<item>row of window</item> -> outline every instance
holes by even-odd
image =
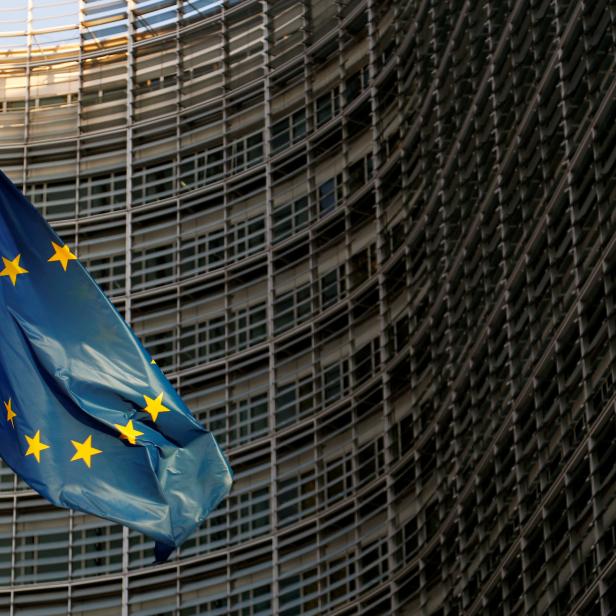
[[[136,330],[146,347],[162,368],[175,369],[179,366],[186,368],[231,355],[263,342],[267,336],[267,318],[265,302],[259,302],[246,307],[218,310],[210,316],[184,317],[179,328],[166,328],[155,324],[149,325],[146,320],[141,319],[135,324]],[[280,334],[292,327],[299,325],[343,299],[346,293],[345,268],[341,264],[318,278],[314,294],[310,292],[311,285],[307,284],[284,294],[274,301],[274,334]],[[365,366],[357,368],[359,374],[365,370]],[[366,359],[358,360],[358,364],[365,364]]]
[[[271,588],[271,560],[262,557],[268,546],[262,545],[230,565],[217,558],[206,564],[187,565],[179,572],[181,583],[177,584],[172,572],[163,572],[157,576],[157,582],[145,579],[132,579],[128,594],[129,612],[136,616],[177,613],[186,616],[201,614],[229,616],[246,616],[271,613],[272,601]],[[315,613],[321,606],[341,605],[358,592],[374,586],[386,578],[388,571],[386,543],[380,537],[356,547],[352,546],[347,553],[340,556],[333,554],[318,564],[311,562],[296,573],[292,571],[282,575],[279,582],[280,594],[277,598],[283,615]],[[74,614],[91,614],[106,609],[110,612],[121,607],[121,583],[113,580],[99,583],[97,587],[86,585],[72,588],[70,601],[66,589],[26,591],[15,594],[14,614],[38,614],[37,608],[45,605],[45,613],[52,616],[66,614],[70,602]],[[321,584],[328,589],[326,593],[318,591]],[[178,600],[182,607],[176,612]]]
[[[271,129],[271,146],[272,154],[276,154],[304,139],[309,130],[307,124],[306,110],[302,108],[273,123]],[[315,128],[320,127],[334,117],[340,112],[340,106],[338,93],[338,89],[333,89],[317,98],[314,102],[314,106]]]
[[[183,367],[188,367],[210,361],[244,350],[265,340],[267,331],[265,302],[261,302],[228,314],[226,319],[222,316],[218,316],[196,322],[191,324],[185,323],[181,325],[179,337],[180,355],[180,362]],[[171,342],[168,349],[159,349],[158,357],[164,358],[165,354],[173,349]],[[160,338],[160,334],[156,334],[155,339]]]
[[[120,572],[122,565],[122,527],[90,516],[55,509],[38,497],[23,497],[18,500],[17,531],[15,538],[15,565],[11,564],[10,520],[4,531],[4,548],[0,562],[0,577],[7,585],[11,579],[16,585]],[[339,527],[335,517],[355,508],[360,516],[364,503],[351,498],[356,491],[384,474],[384,439],[381,435],[357,447],[345,446],[345,453],[319,461],[319,471],[315,473],[315,463],[303,462],[299,471],[292,467],[304,454],[315,455],[314,445],[298,447],[296,452],[281,462],[276,485],[276,514],[279,529],[286,528],[324,508],[339,507],[322,526],[321,546],[327,542],[338,543]],[[269,463],[253,458],[248,466],[237,462],[236,485],[233,492],[205,523],[182,547],[183,557],[230,547],[272,532]],[[129,568],[136,569],[150,564],[153,542],[132,530],[129,539]],[[380,525],[368,524],[371,533],[380,532]],[[384,490],[385,482],[376,484],[380,494]],[[6,511],[11,519],[9,501]]]
[[[139,205],[174,196],[179,193],[204,187],[221,180],[230,174],[237,174],[263,161],[263,133],[259,131],[235,140],[225,147],[221,143],[182,156],[176,166],[175,159],[165,159],[147,166],[135,165],[132,174],[132,205]],[[73,217],[75,209],[75,201],[78,197],[80,215],[94,214],[123,208],[126,200],[126,177],[122,172],[92,176],[81,176],[78,191],[75,184],[48,182],[28,185],[25,192],[50,220]],[[273,126],[273,151],[278,152],[305,135],[305,110],[299,110]],[[341,189],[341,177],[337,182],[318,187],[319,214],[326,213],[334,207],[334,192]],[[338,108],[331,103],[333,92],[317,100],[319,110],[316,115],[326,121]],[[358,163],[351,167],[351,183],[350,187],[351,193],[372,174],[372,166],[358,174]],[[124,147],[125,143],[116,143],[118,149]],[[330,101],[327,105],[320,100]]]

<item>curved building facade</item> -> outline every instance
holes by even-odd
[[[607,0],[511,0],[493,1],[334,0],[25,0],[0,11],[0,165],[50,220],[117,305],[197,416],[214,432],[228,454],[237,477],[233,492],[170,563],[151,567],[152,543],[114,524],[46,504],[6,468],[0,469],[0,615],[153,615],[462,614],[608,615],[616,608],[616,420],[615,409],[616,133],[616,13]]]
[[[407,601],[406,523],[411,514],[405,472],[408,467],[410,407],[404,393],[393,395],[390,375],[401,371],[390,362],[407,343],[409,289],[398,273],[408,258],[403,241],[406,216],[400,177],[403,118],[399,92],[410,47],[404,20],[405,3],[306,1],[123,0],[31,1],[12,9],[1,8],[0,69],[0,164],[75,251],[132,326],[198,418],[212,430],[228,454],[237,477],[233,492],[170,564],[152,567],[152,542],[110,523],[75,512],[54,509],[3,468],[0,477],[0,615],[296,614],[339,610],[389,612]]]

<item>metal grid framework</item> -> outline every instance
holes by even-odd
[[[0,474],[0,614],[142,614],[295,614],[347,608],[387,611],[405,600],[401,585],[408,575],[402,529],[411,512],[396,512],[394,482],[409,461],[400,457],[400,424],[411,416],[408,402],[395,407],[385,366],[396,354],[388,324],[408,313],[408,291],[402,279],[386,288],[387,268],[407,260],[403,242],[404,212],[398,173],[386,196],[373,170],[399,165],[403,117],[397,90],[403,79],[399,53],[406,33],[397,21],[402,6],[364,3],[345,6],[329,1],[302,2],[110,1],[81,2],[79,20],[53,31],[36,30],[37,3],[29,2],[23,49],[17,38],[2,61],[1,164],[70,244],[111,297],[191,407],[225,446],[238,477],[232,494],[169,565],[150,568],[152,543],[137,534],[88,516],[52,508],[4,469]],[[399,346],[408,342],[398,327]]]
[[[352,1],[81,0],[77,24],[38,29],[31,0],[25,27],[1,62],[0,164],[25,190],[101,283],[192,408],[224,445],[238,474],[234,492],[170,564],[147,568],[152,543],[115,525],[49,506],[3,468],[0,475],[0,615],[239,614],[610,614],[616,607],[616,417],[614,413],[615,298],[616,12],[612,3],[565,0],[362,0]]]

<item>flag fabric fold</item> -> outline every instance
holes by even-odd
[[[73,248],[65,244],[4,174],[0,173],[0,314],[2,335],[0,351],[0,456],[34,489],[57,506],[72,508],[118,522],[155,539],[157,559],[163,560],[190,535],[228,493],[232,483],[232,470],[211,433],[201,426],[115,308],[79,262]]]

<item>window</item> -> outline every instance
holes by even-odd
[[[315,107],[317,126],[323,125],[339,112],[339,105],[337,88],[317,98],[315,102]]]
[[[120,209],[125,207],[126,199],[126,174],[117,172],[94,176],[82,176],[79,180],[79,209],[81,213],[96,213]]]
[[[402,221],[400,221],[387,230],[385,247],[387,252],[387,256],[389,256],[395,252],[400,246],[402,246],[405,240],[404,226]]]
[[[379,338],[377,337],[360,348],[353,356],[354,364],[354,380],[356,384],[360,384],[375,374],[380,364]]]
[[[191,189],[205,186],[222,178],[224,174],[223,158],[224,158],[222,146],[214,146],[209,150],[194,153],[184,158],[180,166],[180,184],[183,189]]]
[[[255,616],[258,614],[271,614],[271,586],[268,584],[236,594],[231,594],[231,604],[232,608],[230,612],[224,611],[223,613],[229,616]],[[210,613],[204,611],[200,614]]]
[[[262,161],[263,157],[263,150],[262,143],[263,139],[261,133],[247,137],[247,166],[250,167]]]
[[[189,600],[191,604],[190,607],[182,607],[179,613],[180,616],[201,616],[205,614],[216,616],[226,615],[229,614],[226,597],[212,597],[207,599],[202,598],[196,599],[183,600],[183,605],[188,605]],[[186,552],[186,547],[182,547],[185,554]],[[189,540],[183,545],[185,546],[191,540]],[[184,597],[188,595],[188,593],[184,593]]]
[[[304,109],[300,109],[294,113],[289,115],[272,125],[272,138],[271,143],[272,155],[299,141],[306,135],[306,115]]]
[[[180,330],[180,339],[181,361],[187,366],[194,365],[199,363],[216,359],[222,356],[225,351],[225,337],[224,316],[218,316],[202,322],[182,326]]]
[[[42,98],[37,99],[37,107],[58,106],[65,105],[69,103],[69,95],[63,95],[61,96],[54,96]]]
[[[353,478],[351,454],[349,451],[344,456],[331,460],[325,461],[325,484],[324,495],[327,506],[345,497],[350,494],[353,488]]]
[[[97,89],[93,91],[84,90],[82,95],[81,102],[83,107],[99,105],[116,101],[126,102],[126,86],[124,82],[117,82],[110,84],[106,83],[106,90]]]
[[[321,309],[324,309],[341,299],[345,291],[344,264],[327,273],[321,277],[319,282],[320,286]]]
[[[285,384],[278,388],[276,396],[276,425],[279,427],[290,423],[310,412],[313,408],[313,385],[311,376],[306,376],[296,381]]]
[[[25,109],[25,100],[15,100],[13,101],[7,101],[6,103],[6,107],[7,111],[12,111],[21,110]]]
[[[262,133],[258,132],[245,138],[234,141],[228,148],[228,157],[231,171],[237,173],[242,171],[262,161],[263,158]]]
[[[235,446],[255,439],[267,433],[268,429],[268,409],[267,394],[266,392],[236,401],[231,402],[229,406],[229,438],[230,446]]]
[[[385,464],[384,461],[384,444],[383,437],[381,436],[362,447],[358,453],[358,483],[362,484],[370,481],[383,472]]]
[[[275,332],[278,333],[290,328],[295,324],[294,315],[294,292],[292,291],[281,297],[275,304],[275,318],[274,322]]]
[[[352,194],[363,187],[368,182],[372,179],[373,166],[372,157],[370,153],[369,155],[361,159],[350,165],[349,170],[349,193]]]
[[[280,579],[280,616],[293,616],[304,613],[315,613],[319,606],[319,590],[317,580],[317,569],[310,569],[301,573]]]
[[[313,513],[316,509],[314,472],[314,468],[278,481],[278,510],[279,522],[282,527]]]
[[[377,267],[376,243],[374,242],[365,248],[352,256],[350,262],[351,272],[350,276],[351,282],[351,286],[354,288],[360,285],[376,273]]]
[[[333,177],[332,179],[328,180],[319,186],[318,190],[319,206],[319,210],[322,215],[334,209],[336,204],[335,185],[335,181]]]
[[[363,549],[360,559],[362,572],[361,576],[362,590],[379,583],[387,577],[388,568],[387,553],[387,540],[384,538],[377,542],[373,542]]]
[[[47,219],[69,218],[75,216],[75,180],[67,183],[46,182],[27,186],[26,191],[26,196],[30,199]]]
[[[264,246],[265,242],[265,220],[263,214],[233,225],[230,232],[229,257],[241,258],[254,253]]]
[[[403,315],[390,327],[389,334],[389,341],[394,353],[400,352],[410,338],[410,324],[408,315]]]
[[[275,333],[279,333],[295,326],[305,321],[311,315],[311,303],[310,282],[305,284],[282,295],[274,303],[274,325]]]
[[[215,181],[221,178],[224,174],[224,166],[223,161],[224,157],[222,149],[207,152],[207,156],[205,168],[205,183],[207,184]]]
[[[206,347],[208,354],[208,359],[213,359],[222,356],[225,350],[225,342],[224,337],[225,333],[224,328],[224,317],[218,317],[210,320],[208,323],[209,327],[208,334],[208,346]]]
[[[228,153],[231,170],[235,172],[242,171],[246,166],[246,162],[245,151],[246,147],[245,140],[240,140],[233,142],[229,148]]]
[[[77,512],[72,535],[73,539],[72,566],[74,575],[79,577],[96,574],[109,573],[120,570],[122,562],[122,531],[120,526],[105,522],[97,518],[78,513]]]
[[[269,517],[269,485],[261,488],[255,489],[239,494],[228,496],[229,520],[230,527],[229,532],[230,538],[234,541],[239,541],[254,537],[268,531],[270,522]]]
[[[133,273],[132,280],[135,290],[147,288],[156,285],[172,280],[174,275],[174,254],[175,252],[173,243],[143,250],[133,250]]]
[[[340,398],[345,394],[349,387],[348,370],[348,360],[345,360],[328,367],[323,370],[323,399],[326,404],[334,401]]]
[[[163,86],[163,81],[164,77],[155,77],[143,80],[137,82],[135,89],[135,94],[137,95],[161,89]]]
[[[272,216],[273,224],[273,241],[278,242],[287,237],[297,232],[308,225],[310,221],[309,209],[307,196],[303,196],[298,199],[275,209]]]
[[[264,340],[266,336],[266,314],[265,301],[256,305],[238,310],[231,316],[228,326],[229,332],[229,352],[236,352],[258,343]]]
[[[219,265],[224,261],[224,230],[220,229],[207,235],[207,245],[208,263],[210,266]]]
[[[173,178],[175,165],[173,160],[166,160],[158,163],[150,167],[144,167],[140,169],[136,169],[133,178],[133,188],[132,195],[134,204],[148,203],[159,200],[169,196],[173,194],[174,184]]]
[[[194,275],[202,271],[208,271],[224,264],[224,229],[220,228],[210,233],[194,237],[184,238],[181,241],[181,249],[180,270],[182,274]]]
[[[348,78],[346,82],[346,98],[347,102],[351,102],[368,87],[369,81],[369,75],[368,66],[364,66]]]
[[[14,551],[15,563],[14,571],[16,583],[41,582],[48,580],[55,580],[66,579],[68,572],[68,552],[67,535],[69,527],[68,512],[61,510],[53,511],[47,503],[38,497],[21,499],[17,504],[17,522],[15,530],[15,547]]]
[[[354,554],[350,549],[343,557],[328,562],[327,590],[326,594],[328,602],[332,604],[347,599],[355,588],[355,571]]]
[[[334,210],[338,201],[342,200],[342,177],[340,174],[319,185],[318,190],[319,213],[322,215]]]

